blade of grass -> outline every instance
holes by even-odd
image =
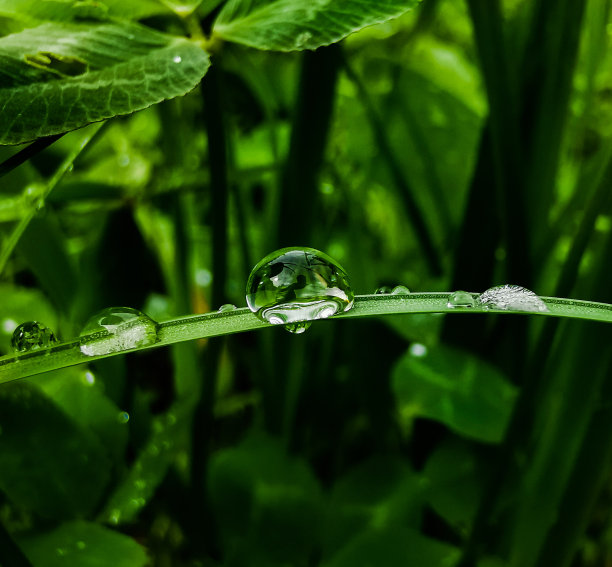
[[[425,217],[415,197],[414,192],[404,174],[388,138],[385,126],[382,122],[372,102],[363,82],[351,67],[347,59],[343,56],[343,68],[347,76],[356,88],[360,100],[371,128],[382,159],[384,160],[399,191],[399,195],[403,202],[412,227],[423,250],[424,257],[432,276],[440,276],[443,272],[441,259],[430,230],[425,221]]]
[[[185,341],[214,337],[273,326],[260,320],[247,308],[240,308],[233,311],[211,313],[181,317],[160,323],[156,343],[132,349],[93,356],[87,356],[80,351],[80,344],[89,340],[102,338],[99,334],[87,336],[47,348],[20,354],[8,355],[0,358],[0,384],[13,380],[68,366],[132,352],[165,346]],[[541,297],[550,311],[534,313],[479,308],[459,309],[447,307],[449,292],[430,292],[403,296],[365,295],[356,296],[354,306],[350,311],[334,316],[333,319],[421,313],[443,313],[457,315],[493,313],[509,315],[514,314],[559,317],[573,319],[582,319],[612,323],[612,304],[560,298]]]

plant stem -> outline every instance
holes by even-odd
[[[21,150],[0,164],[0,178],[6,175],[19,166],[51,145],[65,134],[58,134],[38,139],[25,148]]]
[[[97,333],[76,340],[21,354],[8,355],[0,358],[0,384],[9,381],[77,364],[126,353],[164,346],[184,341],[214,337],[273,326],[260,320],[247,307],[227,312],[214,312],[177,318],[159,324],[157,343],[127,350],[92,356],[81,354],[80,344],[89,340],[102,337]],[[589,320],[612,323],[612,304],[559,298],[541,297],[550,311],[530,313],[508,310],[485,309],[478,307],[467,309],[451,308],[447,306],[449,292],[431,292],[404,296],[382,295],[356,295],[354,306],[350,311],[334,316],[333,319],[423,313],[469,314],[484,313],[535,315]],[[479,294],[473,293],[474,298]]]
[[[345,57],[343,63],[344,70],[348,78],[355,86],[369,122],[382,158],[385,162],[394,181],[399,191],[399,196],[403,201],[413,229],[422,247],[427,264],[432,275],[439,277],[442,273],[442,265],[439,252],[436,248],[431,232],[425,221],[425,217],[414,195],[413,189],[406,178],[387,136],[385,127],[378,115],[362,81],[349,64]]]

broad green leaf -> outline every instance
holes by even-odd
[[[373,529],[363,532],[355,538],[346,546],[331,558],[322,562],[321,567],[356,567],[391,566],[438,567],[454,565],[459,557],[459,551],[450,545],[425,537],[415,530],[395,526],[379,530]]]
[[[227,545],[248,554],[261,558],[263,562],[291,562],[304,560],[318,542],[322,509],[321,493],[316,479],[306,462],[296,457],[289,456],[279,440],[257,433],[251,435],[237,447],[218,452],[211,460],[208,482],[208,489],[218,523]]]
[[[143,567],[150,564],[145,549],[130,537],[113,531],[96,524],[79,521],[66,523],[51,531],[42,534],[21,538],[18,543],[31,562],[36,567],[64,567],[68,565],[84,567]]]
[[[96,378],[94,373],[81,365],[47,373],[35,382],[46,395],[50,398],[69,416],[81,426],[93,432],[102,443],[108,455],[112,457],[114,463],[120,463],[124,460],[128,434],[128,427],[126,422],[120,418],[122,412],[104,393],[104,387]]]
[[[219,15],[213,27],[213,34],[223,39],[261,49],[287,51],[313,49],[339,41],[350,34],[367,26],[384,22],[401,15],[418,4],[419,0],[314,0],[307,2],[300,0],[229,0]]]
[[[0,144],[16,144],[39,137],[64,132],[118,115],[128,114],[164,100],[185,94],[197,85],[209,66],[209,57],[198,45],[183,38],[165,35],[137,24],[89,24],[47,23],[0,39]]]
[[[82,1],[66,0],[0,0],[0,17],[12,18],[23,22],[27,28],[29,23],[51,21],[105,20],[112,17],[122,19],[137,19],[170,12],[160,0],[86,0]]]
[[[1,430],[0,471],[0,488],[13,503],[48,518],[68,519],[89,514],[98,504],[109,478],[110,462],[104,449],[93,433],[81,428],[57,407],[54,403],[31,384],[22,382],[3,385],[0,389],[0,426]]]
[[[469,529],[480,502],[484,485],[486,484],[486,475],[482,468],[482,459],[479,459],[475,451],[464,441],[454,438],[452,442],[443,444],[434,451],[426,463],[423,473],[427,486],[425,493],[426,499],[434,510],[450,524],[465,532]]]
[[[393,386],[400,417],[408,428],[415,417],[425,417],[439,421],[460,434],[485,442],[496,443],[502,439],[513,407],[516,390],[497,369],[472,355],[449,347],[440,346],[430,349],[413,349],[404,355],[395,366],[392,376]]]
[[[420,520],[422,501],[422,489],[420,476],[410,467],[406,461],[395,456],[381,456],[376,456],[357,466],[336,482],[330,494],[327,521],[324,533],[326,554],[330,554],[342,547],[357,534],[368,529],[384,529],[390,526],[400,526],[411,525],[418,528]]]

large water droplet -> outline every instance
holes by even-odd
[[[56,342],[57,340],[52,330],[43,324],[36,321],[29,321],[21,324],[14,330],[11,341],[11,345],[14,351],[19,352],[24,352],[47,347]]]
[[[452,293],[448,298],[447,307],[452,308],[473,308],[476,302],[474,298],[471,293],[464,291],[460,290]]]
[[[354,297],[347,275],[343,268],[329,256],[315,249],[301,247],[280,249],[266,256],[253,269],[248,280],[246,290],[246,298],[249,308],[261,319],[272,324],[283,324],[287,330],[296,334],[304,332],[313,320],[324,319],[352,308]]]
[[[82,338],[80,349],[83,354],[90,356],[102,355],[154,344],[157,340],[157,323],[138,310],[126,307],[112,307],[99,312],[90,319],[81,333]]]
[[[477,298],[477,304],[481,307],[485,309],[512,310],[530,312],[548,312],[549,309],[540,297],[532,291],[521,286],[506,284],[489,288]]]

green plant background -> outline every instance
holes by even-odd
[[[0,302],[0,354],[9,354],[11,333],[21,321],[40,320],[66,342],[74,341],[92,313],[110,306],[131,306],[159,321],[215,311],[224,303],[245,306],[244,287],[252,266],[269,252],[287,245],[323,249],[347,270],[356,294],[368,295],[381,286],[407,285],[415,294],[465,289],[476,293],[503,282],[523,285],[543,295],[612,304],[612,110],[610,0],[403,0],[202,0],[99,0],[95,2],[0,0]],[[61,368],[59,354],[38,351],[39,375],[0,384],[0,567],[98,566],[415,567],[604,567],[612,562],[611,476],[612,436],[611,330],[605,322],[524,315],[412,313],[383,297],[384,317],[349,316],[317,323],[299,337],[264,325],[241,310],[203,319],[214,331],[197,333],[190,321],[172,326],[175,338],[207,337]],[[20,371],[25,359],[5,365],[15,377],[37,373]],[[586,304],[575,304],[576,316],[590,319]]]

